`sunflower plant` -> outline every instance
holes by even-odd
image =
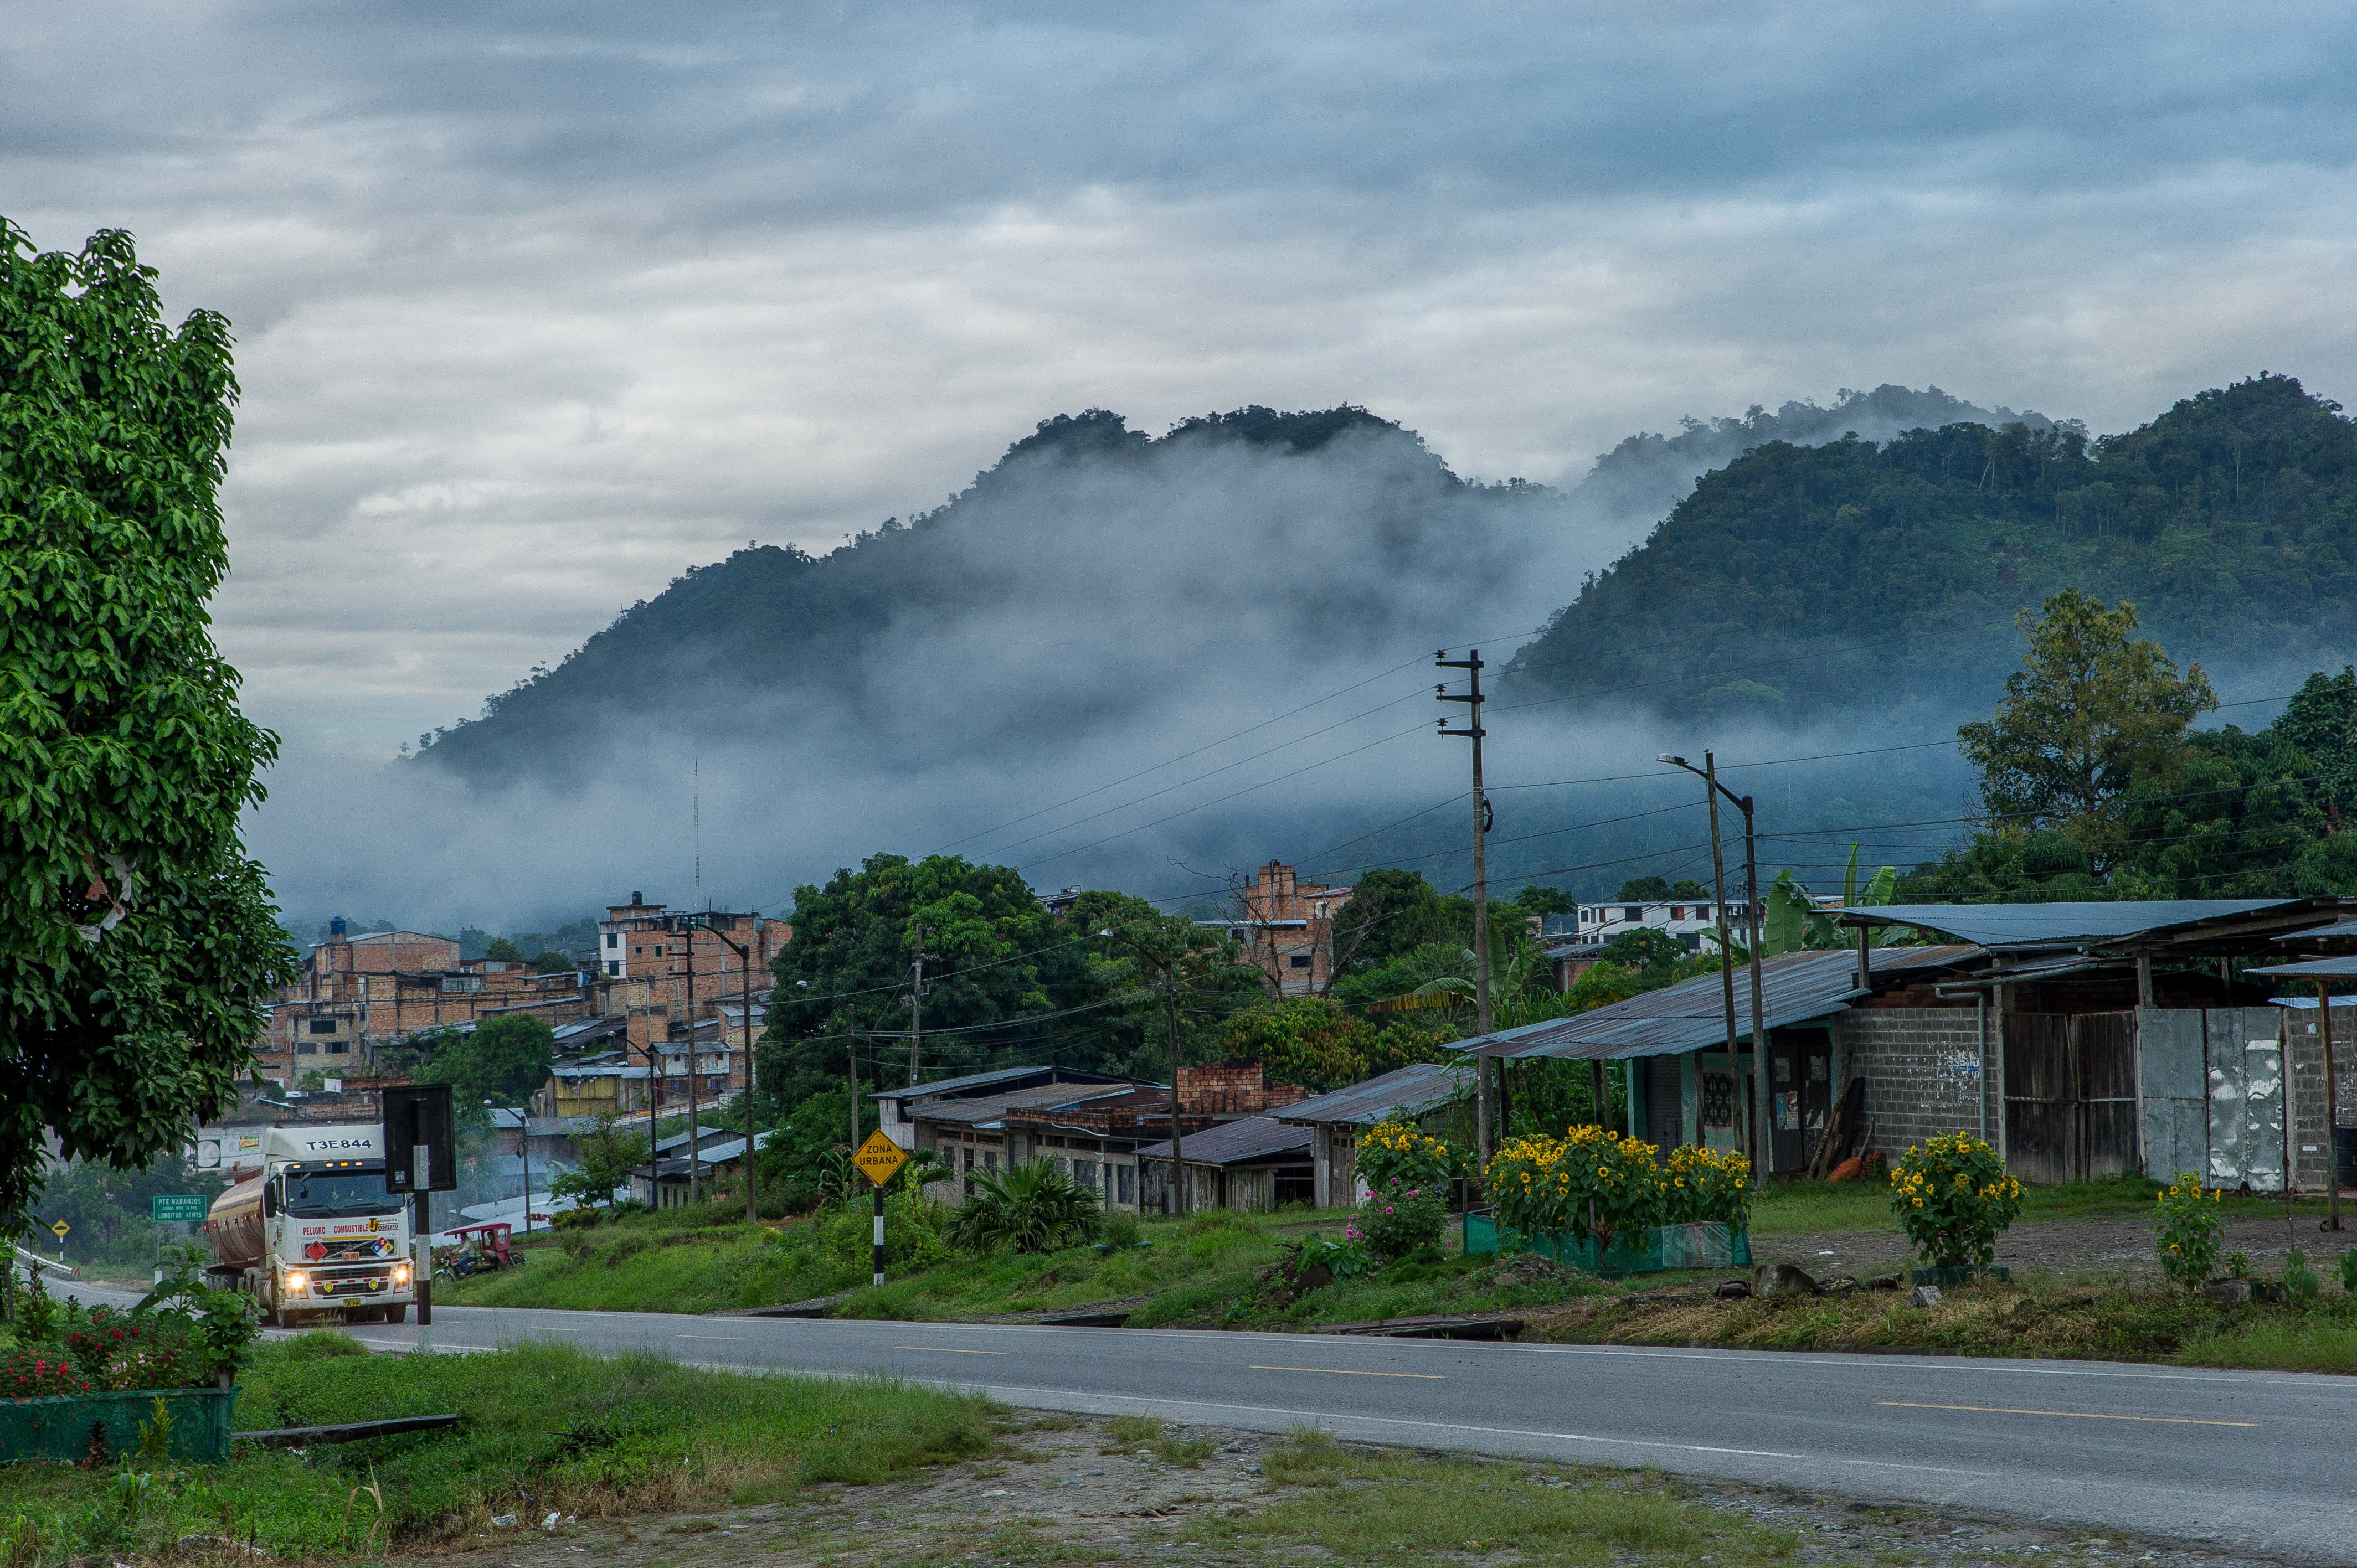
[[[1600,1245],[1661,1222],[1668,1178],[1655,1161],[1655,1145],[1593,1125],[1573,1126],[1562,1139],[1542,1134],[1512,1139],[1501,1145],[1487,1169],[1484,1187],[1501,1225],[1526,1235],[1551,1233],[1597,1238]]]
[[[1372,1127],[1360,1141],[1355,1158],[1355,1173],[1371,1189],[1383,1190],[1395,1180],[1406,1187],[1444,1191],[1451,1178],[1462,1173],[1466,1163],[1462,1153],[1450,1144],[1423,1133],[1411,1123],[1393,1119]]]
[[[1748,1158],[1738,1150],[1719,1150],[1695,1145],[1683,1145],[1672,1151],[1663,1175],[1663,1224],[1717,1221],[1738,1230],[1746,1229],[1751,1199],[1750,1167]]]
[[[1932,1264],[1942,1267],[1986,1265],[1994,1262],[1994,1242],[2020,1212],[2023,1190],[1990,1144],[1960,1131],[1910,1148],[1900,1160],[1890,1177],[1892,1208],[1910,1240]]]
[[[2154,1222],[2158,1260],[2165,1274],[2173,1283],[2190,1291],[2201,1288],[2216,1270],[2221,1260],[2222,1219],[2219,1207],[2221,1189],[2205,1188],[2198,1173],[2178,1172],[2169,1188],[2158,1193]]]

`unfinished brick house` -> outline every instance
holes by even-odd
[[[1325,994],[1334,979],[1333,918],[1351,897],[1351,887],[1298,882],[1293,867],[1274,860],[1254,871],[1237,894],[1243,911],[1237,919],[1204,923],[1221,928],[1242,947],[1243,961],[1266,974],[1274,993],[1286,996]]]
[[[461,959],[456,940],[412,930],[347,936],[339,923],[305,958],[302,977],[274,998],[268,1030],[255,1048],[261,1075],[291,1088],[313,1069],[334,1078],[373,1073],[379,1050],[415,1032],[471,1024],[507,1013],[528,1012],[555,1026],[588,1015],[593,1003],[578,972],[536,973],[524,965]]]

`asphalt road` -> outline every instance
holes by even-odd
[[[2357,1563],[2357,1489],[2352,1487],[2352,1445],[2357,1443],[2357,1379],[2096,1363],[1384,1340],[1302,1336],[442,1307],[431,1326],[357,1326],[348,1331],[379,1349],[473,1350],[538,1338],[599,1352],[648,1348],[698,1364],[845,1374],[883,1371],[983,1390],[1012,1404],[1097,1413],[1136,1412],[1273,1432],[1312,1423],[1343,1438],[1601,1465],[1640,1466],[2170,1538],[2329,1563]]]

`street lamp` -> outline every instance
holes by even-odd
[[[523,1200],[523,1228],[526,1234],[530,1234],[532,1228],[532,1215],[531,1203],[533,1195],[529,1152],[529,1101],[521,1113],[520,1147],[522,1156],[524,1188]],[[488,1098],[484,1101],[485,1106],[494,1111],[498,1109],[493,1101]]]
[[[746,1179],[748,1222],[759,1224],[755,1166],[754,1057],[750,1028],[749,947],[737,942],[714,927],[709,916],[689,918],[693,929],[701,929],[734,951],[740,960],[740,1004],[743,1012],[742,1035],[747,1060],[747,1084],[745,1091],[745,1120],[746,1144],[743,1156]],[[696,1068],[694,1036],[694,998],[690,995],[690,1055],[691,1086]],[[724,1064],[726,1050],[725,1034],[722,1038]]]
[[[1750,796],[1738,796],[1717,779],[1714,755],[1706,750],[1703,768],[1696,768],[1684,757],[1665,752],[1658,755],[1657,761],[1686,770],[1704,779],[1710,823],[1721,951],[1722,991],[1725,1002],[1730,1072],[1740,1081],[1736,1060],[1736,1028],[1732,972],[1727,961],[1728,952],[1724,860],[1721,848],[1717,798],[1722,795],[1740,810],[1745,824],[1746,923],[1749,957],[1751,1035],[1755,1089],[1751,1134],[1755,1187],[1765,1188],[1773,1151],[1765,1041],[1762,1025],[1761,933],[1757,876],[1754,802]]]

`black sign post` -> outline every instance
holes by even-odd
[[[432,1263],[430,1193],[456,1189],[457,1171],[453,1090],[450,1085],[389,1086],[382,1092],[387,1190],[413,1196],[416,1238],[413,1254],[413,1272],[420,1327],[430,1326]]]

